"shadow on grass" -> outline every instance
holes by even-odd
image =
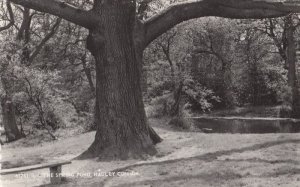
[[[300,139],[287,139],[289,140],[284,140],[267,142],[262,144],[256,144],[252,146],[241,148],[237,148],[235,149],[218,151],[197,156],[193,157],[176,159],[163,161],[144,163],[136,164],[128,166],[114,170],[115,171],[124,171],[132,168],[133,167],[143,166],[152,165],[156,165],[174,163],[182,161],[202,160],[208,162],[216,160],[217,158],[221,156],[230,155],[234,153],[240,153],[248,151],[254,151],[271,147],[283,144],[294,143],[300,143]]]
[[[143,186],[147,185],[152,186],[160,186],[164,184],[169,184],[173,182],[183,181],[187,181],[195,179],[195,180],[199,180],[199,179],[207,182],[208,183],[213,183],[214,185],[218,185],[218,186],[225,182],[227,182],[231,180],[237,180],[243,178],[276,178],[282,175],[296,175],[300,174],[300,169],[293,168],[291,169],[287,169],[273,172],[262,175],[256,176],[248,174],[243,176],[243,175],[229,171],[225,173],[217,172],[219,171],[214,172],[197,174],[198,175],[180,175],[159,179],[147,180],[129,183],[125,183],[118,185],[113,186],[116,187],[124,187]]]
[[[295,143],[300,143],[300,139],[286,139],[288,140],[283,140],[267,142],[262,144],[257,144],[250,146],[246,147],[227,150],[218,151],[197,156],[193,157],[176,159],[163,161],[144,163],[135,164],[116,169],[110,172],[120,172],[133,169],[134,168],[142,166],[160,165],[169,164],[175,163],[183,161],[188,161],[201,160],[207,162],[211,162],[222,156],[229,155],[236,153],[242,153],[248,151],[254,151],[271,147],[284,144]],[[211,180],[209,179],[213,180],[217,177],[227,179],[234,179],[244,177],[239,174],[228,172],[223,174],[217,172],[213,173],[207,173],[196,175],[183,175],[171,177],[163,179],[148,180],[140,182],[124,184],[120,185],[123,186],[144,185],[150,183],[152,184],[160,182],[176,181],[191,179],[201,178]],[[274,176],[283,175],[290,173],[291,172],[289,169],[285,171],[276,171],[273,173],[269,173],[265,176],[260,177],[270,177]],[[91,184],[91,186],[100,186],[100,187],[104,186],[109,180],[114,177],[108,177],[103,180],[96,183]],[[286,160],[273,161],[274,162],[287,162],[296,163],[296,161]],[[300,169],[294,169],[293,172],[295,174],[300,174]],[[266,162],[271,163],[272,161],[264,160],[256,160],[259,162]],[[44,187],[54,186],[49,184],[50,185],[41,185]],[[70,186],[67,184],[63,184],[60,186]],[[254,159],[249,161],[255,161]],[[239,161],[244,161],[243,159]],[[75,185],[76,187],[76,182]],[[55,185],[58,186],[60,185]]]
[[[115,172],[120,172],[132,169],[133,168],[143,166],[157,165],[170,164],[178,162],[185,161],[201,160],[207,162],[211,162],[222,156],[229,155],[236,153],[240,153],[248,151],[254,151],[271,147],[284,144],[293,143],[300,143],[300,139],[287,139],[289,140],[284,140],[267,142],[262,144],[255,144],[255,145],[242,148],[239,148],[228,150],[217,151],[212,153],[208,153],[201,155],[193,157],[176,159],[172,160],[161,161],[157,162],[145,163],[136,164],[113,170]],[[113,177],[108,177],[100,183],[100,186],[104,186],[107,181]]]

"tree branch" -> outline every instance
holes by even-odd
[[[55,22],[50,31],[43,39],[36,48],[34,52],[33,52],[31,56],[30,54],[29,62],[32,62],[34,59],[39,53],[43,47],[52,36],[54,35],[58,28],[60,24],[61,20],[61,18],[57,18],[56,22]]]
[[[225,61],[222,56],[218,53],[212,50],[198,49],[197,49],[193,51],[195,52],[193,53],[202,54],[207,54],[212,55],[214,56],[222,62],[222,64],[225,64]]]
[[[28,35],[28,31],[30,28],[31,20],[32,20],[30,16],[30,9],[26,8],[23,8],[25,9],[21,12],[23,13],[23,18],[22,23],[19,30],[18,31],[17,38],[16,36],[17,40],[21,40],[25,38],[26,42],[24,43],[28,43],[29,38],[27,37],[26,39],[25,34],[26,36],[25,32],[27,29],[27,36],[30,36]]]
[[[11,4],[9,0],[7,0],[6,3],[7,8],[9,15],[10,20],[9,24],[5,25],[7,26],[1,27],[0,28],[0,32],[9,28],[14,25],[15,21],[14,20],[14,15],[12,9]]]
[[[98,22],[97,20],[97,16],[96,16],[90,11],[81,10],[66,3],[58,0],[9,0],[12,2],[19,5],[42,12],[48,13],[59,17],[69,21],[73,23],[84,27],[89,29],[93,28],[96,23]]]
[[[282,34],[281,40],[280,42],[276,36],[275,31],[274,33],[275,26],[272,20],[273,19],[269,19],[269,23],[270,25],[269,30],[269,34],[267,31],[267,35],[272,38],[275,44],[278,49],[279,53],[283,59],[284,60],[286,60],[286,55],[285,51],[286,47],[285,43],[286,44],[284,35],[284,31]],[[284,27],[283,30],[285,30]]]
[[[266,0],[203,0],[199,0],[194,2],[190,2],[180,3],[172,5],[160,13],[150,18],[144,22],[145,26],[145,47],[152,41],[163,33],[174,26],[182,22],[190,19],[203,17],[208,16],[212,16],[228,18],[235,19],[252,19],[271,18],[284,16],[290,13],[300,13],[300,3],[293,3],[291,4],[279,2],[270,2]]]

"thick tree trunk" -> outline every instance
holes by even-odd
[[[126,159],[130,157],[141,157],[146,154],[153,154],[157,153],[150,135],[152,129],[148,126],[144,109],[144,105],[142,99],[142,93],[140,84],[141,68],[136,56],[133,38],[135,19],[135,4],[129,2],[125,3],[109,2],[105,1],[101,4],[95,5],[94,11],[101,15],[102,23],[96,29],[91,31],[87,40],[87,47],[91,52],[95,58],[96,62],[96,102],[95,121],[97,128],[95,139],[93,143],[86,152],[85,152],[78,158],[83,158],[98,157],[102,159]]]
[[[19,139],[23,137],[22,136],[17,126],[15,115],[15,111],[14,106],[11,100],[6,98],[5,98],[1,100],[2,114],[3,121],[5,132],[7,139],[8,142],[11,142]]]
[[[143,52],[144,48],[142,38],[139,37],[143,34],[136,32],[135,33],[134,39],[135,38],[134,42],[136,58],[139,66],[140,76],[140,85],[142,93],[143,96],[143,93],[147,93],[147,72],[145,68],[144,69],[143,58]],[[151,126],[148,126],[149,130],[149,134],[151,139],[154,144],[160,143],[162,140],[162,139],[154,130]],[[136,25],[135,30],[141,31],[143,29],[138,28],[139,24],[137,21]]]
[[[22,136],[17,126],[15,112],[15,108],[11,98],[12,98],[11,95],[13,82],[14,81],[8,78],[9,75],[3,74],[1,77],[1,83],[5,93],[5,96],[1,97],[2,118],[4,126],[4,128],[8,143],[9,142],[14,141],[20,139]],[[7,70],[5,69],[4,71],[6,72]]]
[[[135,42],[135,46],[137,62],[139,63],[140,70],[141,74],[141,85],[142,93],[145,94],[147,93],[147,71],[145,67],[144,68],[143,59],[143,48],[139,42]]]

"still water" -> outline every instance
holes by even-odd
[[[193,118],[189,118],[194,124],[197,127],[204,132],[209,133],[300,133],[300,120],[287,118],[254,118],[232,117],[195,117]]]

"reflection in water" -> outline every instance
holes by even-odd
[[[196,127],[207,133],[296,133],[300,132],[300,120],[289,119],[271,118],[237,118],[233,117],[233,118],[227,117],[229,118],[223,117],[199,117],[197,118],[191,118]]]

